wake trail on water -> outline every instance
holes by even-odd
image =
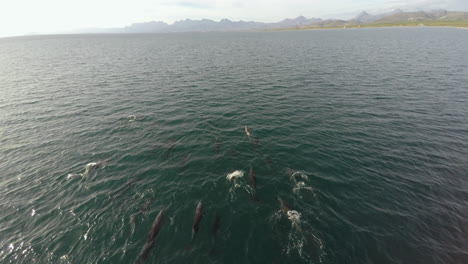
[[[313,263],[323,263],[323,258],[325,254],[323,243],[319,237],[318,237],[307,227],[305,222],[303,222],[301,213],[295,210],[288,210],[286,213],[283,209],[279,209],[273,216],[274,221],[277,225],[282,219],[286,218],[290,223],[290,227],[287,233],[287,242],[283,248],[283,253],[288,256],[290,256],[296,252],[300,259]]]
[[[286,255],[290,255],[292,251],[296,251],[301,258],[303,257],[303,250],[306,239],[303,233],[301,225],[301,214],[297,211],[293,210],[289,210],[286,214],[283,210],[278,210],[274,215],[276,224],[285,216],[291,224],[290,229],[288,233],[288,242],[283,250]]]

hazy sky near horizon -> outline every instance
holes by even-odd
[[[174,1],[168,0],[0,0],[0,36],[21,35],[31,33],[53,33],[76,29],[122,27],[133,23],[151,21],[164,21],[169,23],[186,18],[195,19],[206,18],[216,20],[227,18],[233,20],[252,20],[266,22],[274,22],[287,18],[292,18],[302,15],[307,17],[338,18],[348,18],[361,10],[365,10],[371,13],[400,8],[406,11],[440,9],[468,11],[468,0],[286,0],[178,0]]]

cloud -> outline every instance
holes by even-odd
[[[180,2],[171,2],[163,3],[160,5],[165,6],[172,6],[186,8],[190,8],[207,9],[215,7],[211,4],[206,2],[205,3],[198,1],[182,1]]]
[[[423,10],[425,11],[439,9],[444,9],[452,11],[452,10],[459,11],[459,10],[464,11],[468,11],[468,0],[412,0],[408,1],[402,0],[392,0],[390,1],[386,1],[386,5],[396,8],[400,8],[406,11],[416,11]]]

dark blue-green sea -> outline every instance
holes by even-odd
[[[301,31],[100,35],[61,35],[0,38],[0,263],[66,263],[79,264],[102,263],[355,263],[468,264],[468,30],[452,28],[420,28],[345,29]],[[196,206],[200,200],[203,206],[198,233],[192,230]],[[160,210],[164,211],[158,235],[151,237],[152,225]]]

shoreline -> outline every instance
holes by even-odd
[[[433,28],[439,27],[440,28],[447,28],[468,29],[468,26],[442,25],[426,25],[422,26],[414,25],[378,25],[374,26],[370,25],[367,25],[363,26],[357,26],[335,27],[315,27],[293,28],[277,29],[273,29],[261,30],[264,31],[288,31],[313,30],[317,30],[338,29],[356,29],[377,28],[406,28],[413,27],[424,28],[428,27]]]
[[[48,34],[35,34],[27,35],[5,36],[0,36],[0,40],[3,39],[7,39],[29,37],[52,36],[71,35],[75,36],[76,35],[121,35],[144,34],[164,34],[187,33],[197,33],[220,32],[261,32],[284,31],[290,31],[313,30],[319,30],[342,29],[354,29],[377,28],[395,28],[399,27],[403,28],[408,27],[420,27],[422,28],[427,27],[452,28],[463,29],[468,30],[468,25],[464,26],[450,25],[426,25],[422,26],[414,25],[364,25],[360,26],[344,26],[322,27],[315,27],[293,28],[264,29],[238,30],[240,31],[198,31],[176,32],[141,32],[110,33],[106,32],[100,33],[86,33]]]

